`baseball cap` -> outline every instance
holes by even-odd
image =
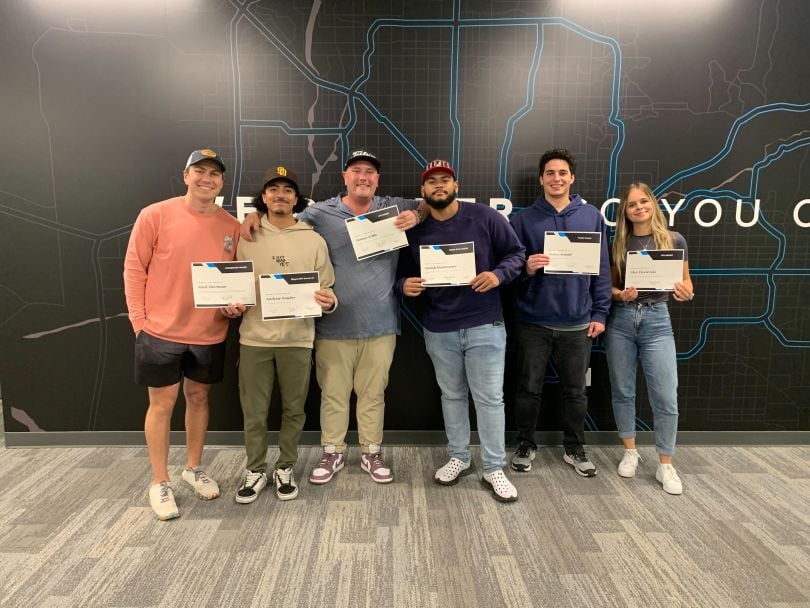
[[[215,151],[208,149],[200,149],[192,152],[187,161],[185,168],[186,169],[193,165],[205,160],[209,160],[217,164],[224,173],[226,171],[226,167],[220,156]]]
[[[372,154],[364,150],[356,150],[351,153],[344,166],[344,172],[352,164],[358,161],[366,161],[374,165],[378,172],[381,170],[381,164],[377,158]]]
[[[285,180],[293,184],[297,193],[300,193],[300,189],[298,183],[298,176],[294,171],[281,164],[278,164],[267,169],[264,174],[262,180],[263,188],[267,186],[270,182],[281,179]]]
[[[421,176],[421,179],[423,183],[430,174],[441,171],[442,172],[448,173],[455,179],[456,175],[454,170],[448,161],[437,159],[429,162],[426,167]]]

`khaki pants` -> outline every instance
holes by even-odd
[[[299,441],[305,420],[305,403],[308,392],[311,367],[311,349],[300,347],[257,347],[240,345],[239,378],[240,398],[244,421],[244,434],[247,457],[247,469],[254,471],[265,471],[268,445],[268,414],[275,377],[278,377],[282,411],[279,438],[279,457],[274,468],[285,468],[294,466],[297,462]]]
[[[341,340],[333,339],[320,339],[315,342],[316,375],[321,389],[321,445],[334,445],[338,453],[346,449],[345,437],[348,429],[351,391],[357,394],[357,424],[360,444],[363,451],[368,451],[368,445],[381,445],[383,438],[384,404],[384,392],[387,385],[396,342],[396,334],[390,334],[370,338]]]

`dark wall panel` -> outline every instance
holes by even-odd
[[[15,0],[0,7],[0,131],[2,138],[0,181],[0,369],[5,425],[8,432],[142,429],[146,393],[132,383],[132,337],[122,291],[122,259],[133,220],[144,205],[183,193],[181,168],[190,149],[217,148],[231,168],[223,194],[225,208],[236,212],[236,197],[252,195],[266,166],[279,160],[297,167],[307,193],[316,201],[339,192],[340,169],[351,148],[375,150],[384,165],[379,193],[414,196],[424,161],[443,156],[456,164],[463,197],[509,199],[517,213],[538,195],[537,161],[544,148],[566,146],[580,158],[574,190],[599,207],[635,178],[649,182],[671,206],[683,199],[673,226],[687,237],[697,299],[672,309],[679,356],[682,430],[810,430],[810,266],[810,202],[794,214],[797,203],[810,197],[810,64],[806,59],[806,6],[800,2],[486,1],[297,2],[157,1],[133,5],[93,0],[56,2]],[[442,429],[438,392],[421,336],[419,302],[407,302],[388,392],[387,429],[418,430]],[[230,333],[228,373],[213,392],[212,431],[241,429],[235,368],[237,326]],[[597,341],[593,351],[589,430],[614,429],[603,346]],[[318,389],[313,377],[306,428],[318,429]],[[559,400],[553,364],[544,393],[548,404]],[[515,382],[510,349],[505,389],[509,407]],[[653,421],[640,383],[640,427]],[[556,412],[550,407],[541,416],[541,428],[557,428]],[[715,198],[722,214],[717,224],[707,225],[717,211],[702,200]],[[747,227],[755,198],[760,200],[757,222]],[[183,427],[179,407],[174,428]]]

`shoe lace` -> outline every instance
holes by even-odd
[[[523,458],[528,458],[530,455],[531,446],[526,443],[521,443],[517,449],[517,453],[518,457]]]
[[[375,469],[380,468],[384,468],[385,464],[382,452],[377,452],[373,453],[368,453],[367,458],[370,468]]]
[[[163,503],[171,501],[170,491],[170,487],[167,482],[160,483],[160,502]]]
[[[277,469],[276,474],[282,486],[283,485],[289,485],[292,477],[292,469]]]
[[[211,483],[211,481],[204,470],[200,469],[195,469],[194,471],[195,481],[204,483]]]
[[[259,480],[263,474],[260,472],[248,471],[245,475],[245,481],[244,485],[247,487],[251,487],[255,485]]]
[[[336,453],[330,453],[324,452],[321,457],[316,468],[331,469],[333,462],[340,456]]]

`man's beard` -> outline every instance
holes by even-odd
[[[438,200],[434,198],[429,197],[425,197],[425,202],[432,208],[438,210],[444,209],[449,206],[452,202],[456,200],[457,195],[455,190],[447,195],[446,198],[442,200]]]

